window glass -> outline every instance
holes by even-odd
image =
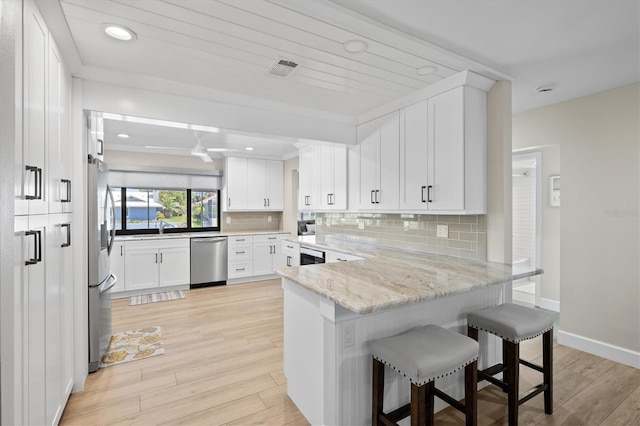
[[[218,191],[211,192],[191,191],[191,228],[203,228],[218,227]]]
[[[112,192],[114,199],[115,213],[116,217],[115,223],[116,223],[115,227],[116,231],[122,230],[122,199],[121,201],[122,195],[122,188],[116,187],[111,187]]]
[[[157,201],[160,205],[160,208],[155,211],[153,216],[156,221],[154,227],[159,229],[160,223],[164,222],[164,229],[179,228],[187,228],[187,190],[160,190],[153,193],[157,193]]]

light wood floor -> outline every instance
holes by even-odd
[[[246,284],[188,291],[185,299],[129,307],[127,299],[113,301],[113,332],[157,325],[162,325],[166,354],[152,358],[104,368],[88,377],[84,391],[71,396],[61,421],[61,425],[120,424],[171,424],[244,425],[248,424],[289,425],[308,424],[286,394],[286,380],[282,371],[282,321],[283,303],[280,279]],[[520,424],[587,425],[640,425],[640,371],[560,345],[554,344],[554,413],[551,417],[544,414],[541,395],[520,407]],[[506,396],[493,385],[479,392],[479,425],[506,424]],[[541,350],[539,338],[520,345],[523,358],[539,361]],[[436,415],[436,425],[463,424],[462,416],[454,410],[448,409]],[[522,368],[522,389],[536,382],[539,374]]]

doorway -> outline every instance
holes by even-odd
[[[540,224],[541,210],[540,202],[541,196],[541,152],[523,154],[515,154],[512,158],[512,201],[513,205],[512,232],[512,239],[513,248],[512,261],[514,273],[540,268],[541,260],[541,228]],[[513,302],[531,306],[540,306],[540,280],[538,276],[518,280],[513,282]]]

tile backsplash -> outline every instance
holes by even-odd
[[[431,215],[409,214],[361,213],[317,213],[316,222],[316,240],[321,243],[329,239],[334,239],[369,244],[374,244],[393,248],[482,260],[486,260],[486,248],[487,244],[485,215]],[[440,224],[448,225],[448,238],[437,237],[437,227]]]
[[[222,231],[225,232],[263,231],[280,231],[282,228],[282,212],[228,212],[222,214]],[[269,221],[269,217],[271,217],[271,221]],[[230,219],[230,223],[226,222]]]

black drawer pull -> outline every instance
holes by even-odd
[[[61,228],[62,227],[66,228],[66,242],[62,244],[61,245],[62,248],[70,247],[71,245],[71,224],[69,223],[64,223],[66,224],[61,224]]]

